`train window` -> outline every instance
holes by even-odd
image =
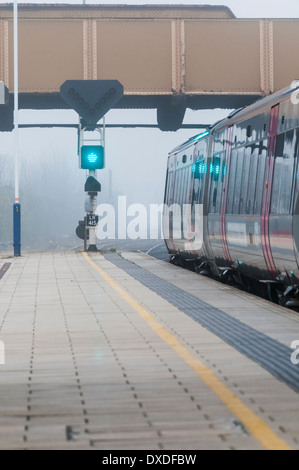
[[[177,198],[177,204],[181,205],[182,193],[184,182],[184,171],[182,168],[179,172],[179,184]]]
[[[184,182],[182,195],[181,204],[186,204],[188,201],[188,197],[189,179],[189,167],[186,167],[184,171]]]
[[[185,169],[182,169],[182,176],[181,187],[180,200],[179,202],[181,205],[184,204],[185,197],[185,193],[186,181],[187,174],[186,172],[187,168],[183,168]]]
[[[192,199],[192,204],[201,204],[202,202],[202,183],[200,180],[196,179],[194,181]]]
[[[200,179],[196,178],[194,178],[193,189],[192,200],[192,204],[198,204],[201,198],[201,187],[202,183]]]
[[[291,155],[288,159],[284,158],[283,163],[283,169],[281,177],[281,186],[280,197],[279,214],[287,214],[291,213],[291,201],[292,197],[293,181],[294,167],[295,159]]]
[[[192,203],[195,204],[202,204],[203,202],[203,193],[204,189],[205,175],[207,170],[207,166],[203,156],[202,156],[193,164],[192,168],[192,172],[194,179],[192,199]]]
[[[226,139],[226,135],[227,131],[225,128],[224,130],[219,133],[218,133],[215,135],[213,153],[216,154],[217,154],[224,151]]]
[[[278,135],[276,139],[275,152],[275,157],[283,157],[284,149],[285,137],[285,133]]]
[[[170,200],[172,204],[174,203],[175,189],[175,181],[176,177],[175,172],[174,170],[172,173],[172,187],[170,189]]]
[[[233,211],[234,194],[235,184],[236,175],[237,161],[237,155],[238,151],[236,150],[232,150],[230,165],[229,174],[228,194],[227,203],[227,213],[232,215]]]
[[[181,180],[181,171],[179,170],[176,171],[175,188],[175,192],[174,203],[177,204],[179,203],[180,196]]]
[[[171,173],[168,173],[167,183],[167,187],[165,201],[166,204],[170,204],[172,203],[173,189],[173,182],[174,172],[169,172]]]
[[[280,134],[277,138],[277,141],[275,151],[275,161],[273,182],[272,189],[271,212],[273,214],[289,214],[291,211],[291,204],[294,185],[294,171],[296,151],[296,132],[292,130],[284,134]]]
[[[186,168],[184,168],[181,173],[182,173],[181,189],[180,194],[179,204],[182,205],[184,202],[185,193],[186,179]]]
[[[198,179],[194,179],[193,185],[192,200],[192,204],[196,204],[198,203],[199,195],[199,191],[200,183]]]
[[[216,204],[215,211],[216,213],[220,213],[221,209],[222,198],[223,192],[223,184],[225,177],[227,169],[226,164],[226,158],[225,160],[226,155],[224,152],[221,156],[220,170],[220,174],[218,179],[218,183],[216,199]]]
[[[239,214],[240,208],[241,193],[242,187],[243,161],[244,163],[244,148],[242,148],[238,150],[237,159],[236,172],[235,183],[235,187],[233,201],[233,209],[232,213],[235,214]]]
[[[209,210],[210,213],[220,213],[221,198],[222,178],[222,169],[224,158],[224,153],[214,156],[210,164],[210,187]]]
[[[249,170],[248,187],[247,198],[247,202],[246,213],[249,214],[254,214],[254,208],[256,188],[257,180],[258,158],[259,153],[258,148],[257,146],[252,146],[251,149],[250,163]]]
[[[189,204],[190,191],[191,181],[191,173],[192,167],[190,164],[189,167],[187,169],[186,185],[185,198],[185,204]]]
[[[245,147],[244,158],[241,186],[240,203],[240,214],[245,214],[246,212],[247,202],[248,186],[249,178],[249,174],[251,155],[253,150],[255,146]]]
[[[272,191],[271,212],[273,214],[278,214],[279,212],[280,186],[281,188],[281,173],[283,169],[283,157],[276,157],[275,160],[274,178],[273,180]]]
[[[185,196],[186,176],[187,176],[186,173],[187,168],[185,168],[181,170],[181,181],[180,192],[179,203],[181,206],[184,202]]]
[[[215,187],[216,185],[214,180],[213,163],[213,159],[211,160],[209,171],[210,169],[210,180],[209,199],[209,213],[215,213],[215,207],[216,203],[215,198],[215,190],[217,191]]]
[[[256,191],[255,198],[254,213],[259,215],[261,214],[262,206],[263,194],[264,186],[265,172],[267,153],[267,141],[264,141],[263,145],[260,145],[259,149],[258,160],[258,164],[256,184]]]
[[[176,204],[180,204],[181,193],[182,175],[182,170],[177,170],[177,178],[176,182],[177,188],[175,202]]]
[[[174,182],[174,189],[173,202],[174,204],[178,204],[179,199],[180,181],[180,172],[178,169],[175,173]]]
[[[166,181],[165,185],[164,202],[164,204],[168,204],[168,202],[169,198],[168,198],[170,182],[170,173],[168,168],[167,170]]]

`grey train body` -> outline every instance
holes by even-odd
[[[165,240],[171,261],[201,271],[205,269],[224,280],[233,278],[250,291],[261,289],[273,300],[284,305],[297,306],[299,295],[299,144],[299,84],[262,99],[252,105],[233,113],[227,118],[210,127],[206,132],[192,138],[169,153],[165,193],[165,206],[178,205],[182,210],[185,204],[191,206],[189,221],[183,220],[181,237],[174,237],[174,216],[169,216],[167,236]],[[193,233],[201,234],[201,244],[183,235],[183,228],[188,222]],[[200,227],[194,215],[196,206],[203,207]]]

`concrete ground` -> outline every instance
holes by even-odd
[[[0,365],[0,449],[124,449],[167,450],[299,448],[299,417],[298,394],[259,365],[242,354],[178,309],[99,254],[85,256],[80,252],[30,253],[21,258],[1,261],[13,263],[0,281],[0,339],[5,347],[5,365]],[[139,253],[123,253],[124,258],[194,295],[282,344],[289,345],[299,337],[299,320],[296,314],[244,293]]]

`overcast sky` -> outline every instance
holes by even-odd
[[[275,0],[238,0],[210,1],[208,0],[201,2],[197,0],[188,0],[185,2],[181,0],[157,0],[133,1],[127,0],[123,2],[111,0],[106,0],[102,2],[95,0],[86,0],[86,4],[151,4],[155,5],[164,4],[181,4],[185,5],[189,4],[196,5],[200,4],[219,5],[225,5],[232,9],[235,15],[240,18],[245,17],[250,18],[263,17],[292,18],[299,18],[299,0],[285,0],[281,1]],[[82,4],[83,0],[74,0],[70,1],[66,0],[56,0],[53,2],[43,0],[31,2],[27,0],[19,0],[19,3],[32,3],[47,4],[51,3],[62,4],[68,3],[73,4]],[[7,3],[6,1],[0,0],[0,3]]]

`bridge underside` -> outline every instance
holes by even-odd
[[[124,98],[119,104],[119,108],[156,108],[158,125],[163,130],[176,130],[182,123],[186,109],[237,108],[248,104],[261,97],[290,85],[292,81],[299,78],[299,68],[297,59],[299,38],[299,19],[237,19],[227,7],[170,5],[159,6],[115,5],[40,5],[24,4],[19,6],[19,77],[20,107],[24,109],[64,109],[68,106],[61,100],[59,94],[60,86],[67,80],[118,80],[124,87]],[[13,53],[13,16],[12,5],[2,4],[0,8],[0,78],[12,95],[14,86]],[[12,126],[12,98],[9,106],[0,110],[0,130],[10,130]]]
[[[157,121],[160,129],[167,131],[174,131],[180,128],[183,123],[184,115],[187,108],[194,110],[215,109],[213,108],[232,109],[239,108],[250,104],[260,98],[260,95],[218,95],[191,96],[182,95],[166,96],[149,95],[147,96],[124,96],[115,108],[118,109],[157,109]],[[20,109],[41,110],[51,110],[55,109],[60,110],[71,109],[61,97],[59,93],[44,94],[28,93],[21,93],[19,97],[19,105]],[[13,95],[10,95],[9,104],[0,106],[0,131],[12,131],[13,127],[13,112],[14,102]]]

